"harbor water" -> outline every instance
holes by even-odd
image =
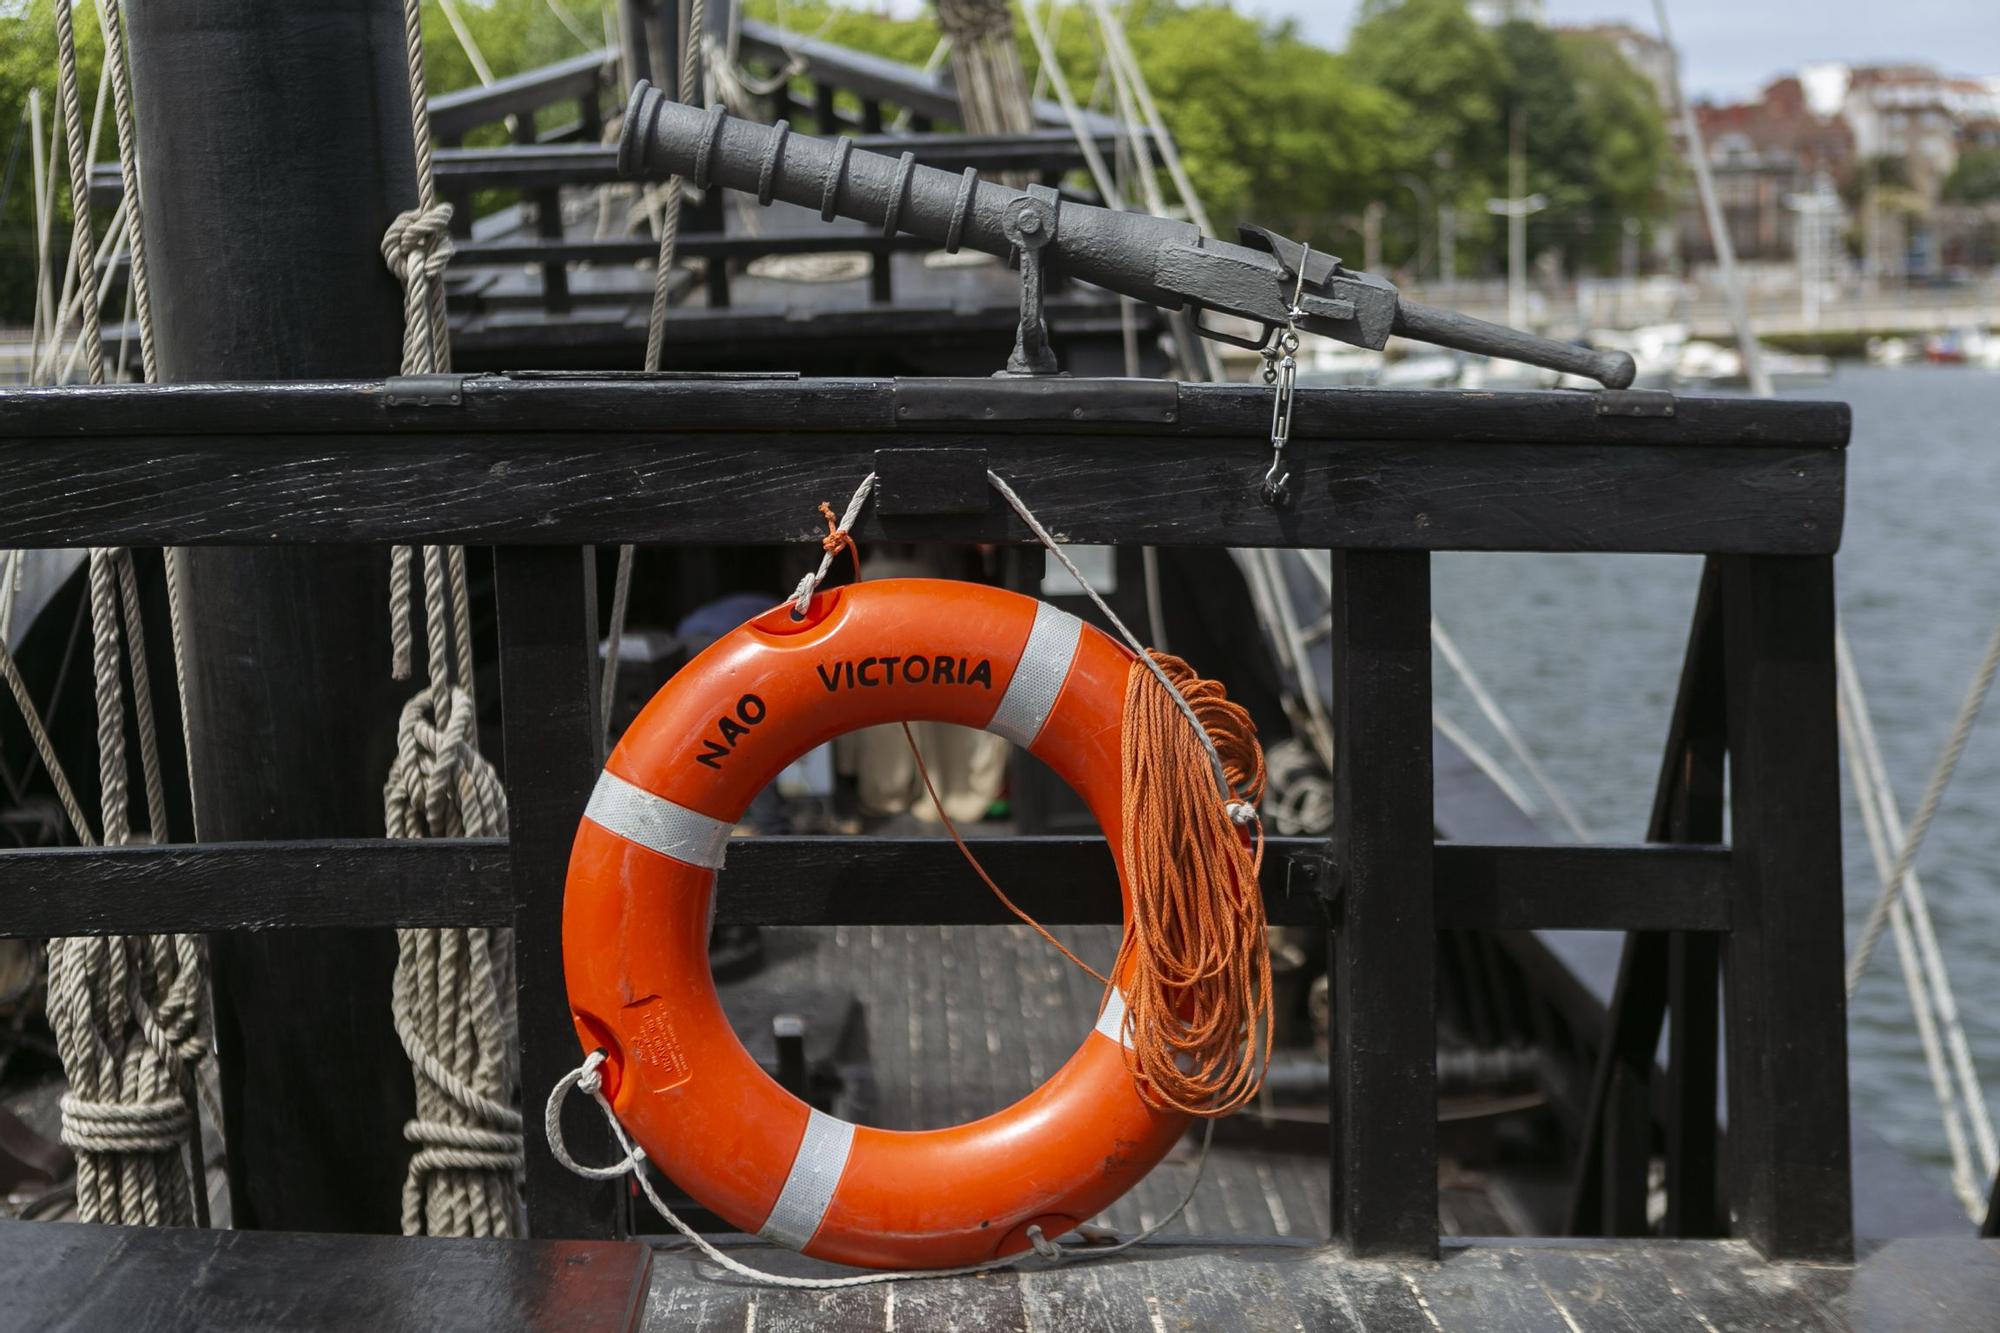
[[[1786,396],[1847,400],[1854,408],[1845,540],[1837,564],[1840,603],[1889,774],[1906,820],[1914,808],[2000,612],[2000,375],[1959,368],[1841,366],[1830,381]],[[1597,840],[1636,841],[1643,837],[1700,570],[1695,557],[1453,554],[1435,561],[1434,606],[1440,619]],[[2000,1105],[2000,700],[1995,700],[1973,738],[1917,863],[1972,1047],[1991,1100]],[[1851,1072],[1854,1109],[1893,1142],[1943,1174],[1949,1160],[1937,1102],[1921,1051],[1893,944],[1885,933],[1851,1009]],[[1536,816],[1554,838],[1574,839],[1442,661],[1436,681],[1438,707],[1504,762],[1538,805]],[[1848,936],[1852,944],[1879,885],[1850,781],[1843,770]]]

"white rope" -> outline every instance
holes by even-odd
[[[203,967],[198,942],[186,935],[60,938],[49,945],[48,1006],[69,1090],[61,1102],[63,1140],[78,1154],[77,1207],[85,1221],[184,1226],[196,1220],[201,1166],[195,1103],[195,1065],[206,1049]],[[102,839],[111,846],[131,841],[120,633],[124,635],[144,775],[149,839],[166,838],[166,811],[136,575],[129,550],[100,547],[89,552],[88,579],[98,731]],[[58,62],[75,226],[74,292],[83,327],[79,341],[89,381],[102,384],[101,292],[88,197],[88,151],[82,136],[73,19],[68,3],[57,3]],[[118,9],[115,3],[100,12],[108,46],[91,144],[101,123],[106,83],[115,91],[121,168],[130,184],[135,152]],[[92,843],[88,827],[9,658],[6,672],[81,843]],[[123,220],[104,251],[106,264],[127,231],[143,253],[136,191],[125,199]],[[150,299],[146,295],[141,336],[150,342]],[[135,283],[143,273],[143,259],[135,261]]]
[[[1951,1170],[1952,1187],[1969,1215],[1979,1202],[1979,1190],[1964,1129],[1963,1115],[1949,1078],[1929,996],[1920,976],[1921,964],[1913,949],[1907,909],[1899,899],[1889,911],[1897,957],[1902,968],[1920,1046],[1940,1113]],[[1879,875],[1887,875],[1892,856],[1863,743],[1857,735],[1856,715],[1843,695],[1838,708],[1840,731],[1857,791],[1865,830]]]
[[[73,216],[72,258],[78,283],[92,293],[82,304],[83,335],[90,350],[87,367],[90,384],[103,383],[95,253],[88,197],[88,172],[91,153],[84,135],[71,4],[59,2],[54,5],[58,45],[59,94],[64,125]]]
[[[1203,1177],[1214,1121],[1205,1121],[1194,1176],[1180,1202],[1158,1222],[1130,1238],[1110,1245],[1064,1246],[1043,1235],[1038,1225],[1029,1227],[1030,1250],[975,1264],[943,1269],[872,1272],[833,1278],[805,1278],[773,1273],[752,1267],[729,1256],[678,1217],[658,1194],[645,1168],[645,1151],[631,1140],[603,1092],[599,1071],[607,1056],[602,1050],[592,1052],[579,1067],[560,1078],[552,1090],[545,1108],[544,1129],[553,1157],[567,1169],[588,1179],[615,1179],[630,1174],[658,1214],[695,1247],[708,1260],[729,1273],[758,1284],[804,1290],[832,1290],[899,1281],[946,1278],[1010,1268],[1037,1257],[1053,1262],[1098,1260],[1125,1251],[1151,1238],[1177,1219],[1187,1209]],[[572,1088],[584,1092],[598,1105],[623,1156],[606,1167],[578,1163],[567,1150],[561,1125],[562,1104]]]
[[[643,366],[645,372],[658,372],[662,365],[666,317],[670,299],[671,278],[682,208],[683,179],[676,175],[667,182],[664,200],[655,220],[658,240]],[[601,686],[600,723],[608,733],[625,630],[635,551],[631,544],[622,544],[618,551],[613,598]],[[702,88],[702,61],[705,0],[689,0],[677,92],[681,101],[698,103]]]
[[[1893,867],[1885,877],[1849,961],[1845,985],[1850,996],[1854,994],[1880,936],[1889,908],[1911,875],[1912,867],[1978,720],[2000,664],[2000,623],[1996,623],[1928,780],[1906,835],[1902,836]]]
[[[803,618],[807,613],[812,596],[829,573],[837,548],[826,542],[822,557],[817,567],[803,577],[790,598],[796,617]],[[863,479],[851,497],[834,530],[837,534],[848,534],[861,515],[877,481],[877,474],[871,471]]]
[[[524,1163],[521,1116],[510,1104],[518,1076],[515,1059],[511,931],[481,929],[411,929],[398,931],[398,958],[391,998],[393,1023],[413,1069],[416,1112],[403,1131],[413,1150],[405,1181],[401,1222],[406,1235],[512,1236],[520,1226],[519,1179]],[[386,832],[393,838],[496,836],[506,833],[505,790],[479,748],[469,588],[463,547],[426,545],[421,550],[429,682],[406,703],[399,719],[396,754],[383,788]],[[406,290],[403,374],[443,372],[450,369],[450,346],[442,277],[451,255],[451,207],[436,199],[419,0],[404,0],[405,56],[418,196],[417,207],[398,215],[383,238],[383,256]],[[394,548],[390,569],[392,676],[406,680],[412,672],[412,548]],[[449,0],[444,11],[484,81],[492,76]]]
[[[94,845],[89,822],[71,785],[40,714],[8,645],[7,635],[0,633],[0,677],[4,679],[29,731],[30,738],[57,791],[59,801],[81,845]]]
[[[1548,774],[1497,700],[1491,695],[1436,616],[1432,616],[1430,627],[1431,639],[1447,663],[1463,684],[1478,708],[1550,802],[1557,815],[1578,839],[1589,842],[1593,836],[1576,809]]]
[[[1981,1216],[1985,1205],[1984,1191],[1999,1158],[1992,1113],[1975,1067],[1921,880],[1907,865],[1899,875],[1894,858],[1908,843],[1846,635],[1836,632],[1840,721],[1872,854],[1882,883],[1902,885],[1887,913],[1925,1061],[1938,1099],[1948,1149],[1953,1160],[1953,1184],[1971,1215]],[[1980,1159],[1975,1165],[1962,1125],[1969,1122]]]

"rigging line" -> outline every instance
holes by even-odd
[[[41,93],[38,86],[30,89],[28,100],[30,121],[31,173],[36,241],[35,303],[31,327],[29,360],[31,377],[39,378],[35,372],[41,361],[41,345],[47,335],[46,322],[53,312],[55,297],[51,282],[50,257],[51,229],[54,207],[54,160],[56,156],[60,118],[53,118],[48,133],[46,154],[43,146]]]
[[[667,308],[669,304],[673,264],[682,209],[683,181],[678,175],[669,179],[661,211],[656,220],[658,241],[643,367],[647,373],[659,372],[662,366]],[[631,544],[619,545],[611,616],[600,685],[599,726],[607,737],[626,623],[635,552]],[[703,35],[706,21],[705,0],[689,0],[676,93],[679,100],[698,105],[702,92]]]
[[[1885,877],[1849,962],[1845,985],[1850,996],[1854,993],[1881,933],[1887,910],[1910,876],[1913,864],[1974,730],[2000,664],[2000,623],[1996,623],[1938,756],[1890,872]],[[1859,681],[1850,661],[1845,675],[1853,680],[1855,693],[1859,695]],[[1844,632],[1840,635],[1843,653],[1847,653]]]
[[[87,847],[97,845],[91,828],[18,666],[4,637],[0,637],[0,679],[4,679],[23,718],[33,744],[56,789],[59,802],[80,845]]]
[[[1486,688],[1435,615],[1431,619],[1431,638],[1448,664],[1463,683],[1479,709],[1529,774],[1532,781],[1546,795],[1557,814],[1576,837],[1589,842],[1593,836],[1576,809],[1550,777],[1505,712]]]
[[[1907,911],[1900,900],[1892,906],[1889,916],[1898,958],[1902,968],[1924,1061],[1939,1108],[1951,1169],[1953,1188],[1970,1215],[1976,1215],[1978,1192],[1964,1130],[1960,1102],[1944,1069],[1944,1059],[1929,994],[1919,978],[1920,963],[1913,950]],[[1893,837],[1885,827],[1885,811],[1868,762],[1868,739],[1858,734],[1861,724],[1843,696],[1837,715],[1851,773],[1855,781],[1865,830],[1879,874],[1886,877],[1891,860],[1889,850]]]
[[[1531,797],[1504,768],[1497,759],[1434,704],[1432,711],[1432,725],[1472,762],[1518,810],[1532,818],[1537,809]]]
[[[560,0],[546,0],[547,7],[551,10],[559,21],[587,52],[600,49],[598,44]]]
[[[73,219],[71,255],[77,282],[89,291],[82,310],[84,334],[92,353],[88,358],[89,383],[103,384],[103,373],[96,279],[95,252],[88,193],[88,166],[91,153],[84,136],[72,7],[59,1],[54,7],[58,40],[58,82],[65,135]],[[100,71],[98,112],[101,116],[106,80]],[[90,143],[94,148],[95,125]]]
[[[1107,167],[1087,126],[1058,60],[1049,32],[1034,3],[1030,0],[1021,6],[1022,16],[1036,50],[1042,73],[1047,76],[1101,198],[1107,208],[1122,212],[1125,205],[1112,173]]]
[[[1730,315],[1746,373],[1757,397],[1772,397],[1772,387],[1761,358],[1735,265],[1732,241],[1722,216],[1699,127],[1676,70],[1674,85],[1709,234],[1724,276]],[[1869,751],[1874,751],[1872,725],[1868,705],[1848,649],[1844,623],[1836,607],[1835,630],[1836,661],[1848,664],[1836,674],[1844,679],[1841,688],[1846,692],[1859,736],[1867,738]],[[1984,1098],[1983,1086],[1972,1069],[1969,1051],[1961,1030],[1950,1043],[1969,1104],[1980,1110],[1974,1118],[1975,1128],[1984,1122],[1982,1143],[1992,1141],[1991,1115]],[[1886,825],[1897,821],[1892,787],[1875,751],[1871,762],[1873,786],[1879,789],[1881,809]],[[1922,903],[1921,890],[1902,855],[1897,860],[1905,863],[1902,875],[1893,866],[1884,886],[1886,894],[1906,893],[1911,904]],[[1944,998],[1954,1019],[1958,1010],[1940,954],[1931,975],[1933,991]],[[1673,49],[1665,0],[1653,0],[1663,42]],[[1919,1014],[1923,1003],[1918,984],[1906,975],[1913,1012]],[[1850,995],[1858,982],[1859,967],[1851,964],[1845,986]],[[1941,799],[1943,784],[1950,779],[1947,771],[1939,782],[1939,769],[1933,769],[1933,782]],[[1914,861],[1916,839],[1904,839],[1910,861]],[[1966,705],[1961,705],[1960,717],[1970,728]],[[1935,1055],[1927,1048],[1925,1057],[1935,1070]],[[1874,924],[1871,911],[1872,933],[1879,935],[1881,927]],[[1987,1175],[1993,1175],[1992,1157],[1989,1153]],[[1975,693],[1984,695],[1975,675]],[[1872,950],[1867,929],[1862,936]],[[1953,754],[1950,765],[1955,767],[1958,758]],[[1995,651],[1989,643],[1989,657]]]
[[[1900,880],[1902,891],[1894,908],[1907,908],[1928,983],[1928,998],[1920,987],[1910,991],[1913,1010],[1926,1002],[1935,1008],[1984,1166],[1984,1174],[1990,1177],[2000,1163],[1992,1112],[1972,1057],[1948,971],[1932,921],[1927,894],[1914,870],[1906,866]],[[1841,706],[1853,718],[1853,732],[1864,767],[1863,810],[1871,796],[1879,815],[1882,843],[1879,861],[1888,862],[1888,848],[1909,845],[1861,689],[1860,679],[1844,634],[1836,637],[1836,657],[1842,691]],[[1878,864],[1878,875],[1888,884],[1899,883],[1895,870]]]
[[[1708,233],[1723,282],[1725,298],[1745,374],[1754,397],[1771,398],[1773,390],[1753,328],[1737,264],[1733,237],[1727,227],[1709,166],[1704,138],[1692,103],[1681,83],[1678,56],[1673,59],[1672,91],[1678,107],[1689,160],[1694,173]],[[1667,51],[1676,52],[1665,0],[1652,0],[1662,43]]]

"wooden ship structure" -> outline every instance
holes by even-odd
[[[436,195],[451,204],[448,368],[406,371],[406,293],[382,262],[382,232],[418,198],[399,3],[351,0],[312,18],[264,0],[126,13],[158,382],[0,391],[0,548],[69,553],[13,651],[85,809],[99,803],[84,551],[131,550],[155,671],[124,683],[161,713],[162,823],[120,845],[87,846],[55,816],[49,772],[11,780],[0,869],[0,933],[18,941],[203,936],[213,1023],[193,1174],[210,1229],[0,1221],[7,1321],[24,1327],[1137,1328],[1979,1327],[2000,1294],[2000,1249],[1848,1109],[1832,603],[1850,421],[1844,404],[1699,399],[1618,388],[1521,393],[1298,388],[1274,498],[1271,387],[1202,381],[1201,321],[1243,331],[1262,297],[1167,292],[1159,257],[1192,228],[1154,218],[1143,278],[1062,247],[1116,212],[1076,182],[1147,130],[1037,102],[1029,129],[968,135],[951,80],[740,19],[727,42],[764,89],[732,115],[676,101],[674,7],[628,2],[621,46],[428,101]],[[1271,743],[1321,728],[1323,811],[1268,840],[1261,881],[1280,956],[1280,1049],[1259,1102],[1177,1153],[1101,1220],[1126,1236],[1159,1222],[1201,1173],[1176,1223],[1126,1255],[824,1292],[758,1285],[715,1270],[618,1182],[571,1174],[539,1133],[542,1099],[578,1061],[559,949],[565,864],[607,740],[701,643],[700,610],[730,594],[776,601],[820,550],[818,509],[873,472],[880,491],[853,530],[864,549],[947,553],[962,573],[1098,614],[1046,571],[1033,537],[985,481],[1002,472],[1063,542],[1102,548],[1111,605],[1229,684]],[[827,800],[782,808],[730,848],[710,958],[744,1043],[776,1080],[821,1109],[896,1129],[965,1121],[1026,1090],[1064,1058],[1101,998],[975,884],[951,841],[910,820],[856,820],[837,783]],[[1631,844],[1555,844],[1433,723],[1430,559],[1442,551],[1702,554],[1706,560],[1648,828]],[[398,930],[491,931],[512,969],[519,1226],[484,1240],[402,1235],[414,1092],[389,1011]],[[410,685],[390,678],[389,547],[465,548],[478,738],[504,791],[504,833],[385,838],[381,789]],[[980,860],[1023,908],[1082,949],[1115,947],[1119,913],[1103,839],[1059,781],[1017,759],[1006,814],[977,830]],[[75,1211],[58,1105],[65,1076],[31,985],[15,1003],[1,1140],[27,1219]],[[1394,290],[1288,241],[1252,233],[1206,254],[1258,253],[1293,280],[1292,314],[1330,323],[1400,318]],[[688,179],[655,372],[644,374],[657,240],[603,224],[606,186]],[[730,1256],[784,1275],[826,1272],[674,1199]],[[1242,551],[1313,553],[1266,571],[1299,635],[1270,638]],[[616,1157],[604,1127],[579,1111],[564,1122],[578,1158]],[[1587,371],[1606,362],[1521,339],[1497,346]],[[1005,182],[989,219],[943,180]],[[90,183],[101,216],[136,183],[103,166]],[[611,612],[619,546],[636,547],[629,604]],[[11,713],[0,735],[10,765],[32,742]],[[629,624],[607,689],[607,614]],[[165,636],[172,562],[186,642]],[[1440,340],[1486,336],[1433,311]],[[1011,353],[1059,374],[1006,374]],[[507,147],[463,146],[504,124]]]

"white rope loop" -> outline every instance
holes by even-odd
[[[891,1282],[955,1277],[1014,1267],[1035,1256],[1055,1261],[1103,1259],[1145,1242],[1174,1222],[1186,1210],[1202,1180],[1214,1123],[1206,1120],[1193,1178],[1180,1202],[1158,1222],[1130,1238],[1116,1243],[1065,1247],[1045,1238],[1038,1227],[1029,1228],[1030,1249],[1018,1254],[953,1268],[872,1272],[833,1278],[792,1277],[755,1268],[730,1257],[681,1219],[658,1194],[645,1168],[645,1151],[631,1139],[602,1090],[601,1072],[607,1056],[602,1049],[591,1052],[579,1067],[564,1075],[553,1087],[545,1107],[544,1128],[552,1156],[568,1170],[584,1178],[606,1180],[631,1175],[658,1215],[691,1243],[708,1260],[729,1273],[761,1285],[806,1290],[832,1290]],[[623,1157],[607,1167],[578,1163],[568,1150],[561,1124],[561,1109],[572,1090],[584,1092],[599,1108]],[[1078,1232],[1088,1237],[1109,1234],[1096,1227],[1079,1227]]]

